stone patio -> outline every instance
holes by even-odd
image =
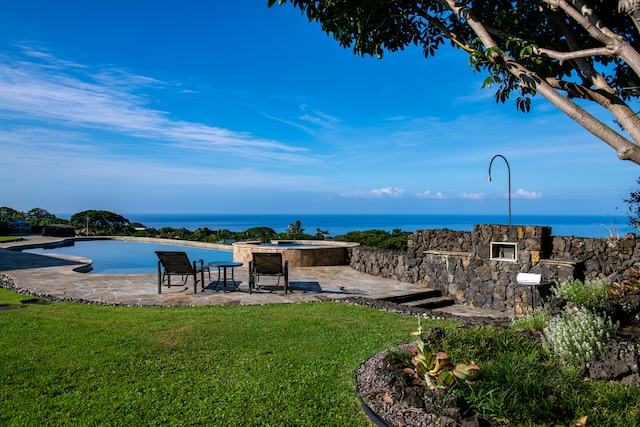
[[[192,279],[184,286],[162,287],[162,293],[158,294],[157,274],[140,274],[116,275],[81,273],[73,270],[92,262],[87,258],[25,253],[14,249],[37,246],[61,240],[60,238],[37,236],[25,236],[24,241],[0,244],[0,272],[12,278],[16,288],[23,292],[38,295],[44,295],[63,300],[137,306],[205,306],[292,303],[334,300],[351,297],[369,297],[421,289],[426,289],[423,285],[382,278],[357,272],[348,266],[298,267],[290,268],[289,294],[285,295],[281,287],[275,288],[276,278],[269,277],[261,278],[259,285],[265,286],[249,294],[248,289],[248,266],[235,268],[233,283],[228,277],[227,292],[223,292],[221,283],[216,288],[217,271],[213,269],[210,283],[205,272],[205,288],[202,292],[198,283],[198,292],[194,294]],[[496,318],[504,319],[507,314],[458,305],[434,310],[459,316]],[[161,239],[159,243],[186,243]],[[220,249],[219,245],[212,245],[212,249]]]

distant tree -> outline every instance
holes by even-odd
[[[341,241],[355,242],[365,246],[374,247],[384,249],[400,251],[406,251],[408,247],[408,236],[412,233],[402,231],[399,229],[394,229],[392,233],[382,230],[352,231],[349,232],[344,235],[334,237],[334,240]]]
[[[206,237],[203,241],[210,243],[216,243],[227,240],[230,241],[235,241],[242,240],[242,233],[237,232],[233,232],[227,229],[218,229],[220,230],[213,231],[210,235]]]
[[[61,220],[54,215],[43,209],[39,208],[33,208],[26,213],[25,218],[33,225],[41,226],[58,222],[65,222]]]
[[[15,218],[20,218],[24,219],[24,215],[23,213],[8,207],[0,207],[0,219],[4,221],[6,221],[6,219]]]
[[[300,233],[292,234],[288,232],[282,232],[284,233],[279,233],[274,236],[273,237],[274,240],[320,240],[314,235],[313,235],[305,233]]]
[[[206,241],[214,232],[206,227],[199,227],[190,234],[189,240],[198,241]]]
[[[514,94],[517,110],[530,112],[532,96],[539,94],[572,119],[614,149],[620,159],[640,164],[640,118],[630,104],[640,98],[640,0],[517,0],[511,1],[499,0],[476,1],[470,0],[268,0],[268,7],[289,2],[301,10],[309,21],[319,22],[323,31],[333,36],[343,48],[352,48],[357,55],[375,55],[381,59],[385,50],[394,52],[412,45],[421,46],[425,57],[433,56],[448,40],[451,46],[461,49],[469,55],[469,62],[474,71],[484,71],[487,76],[482,87],[496,87],[495,100],[504,104]],[[607,124],[591,112],[590,105],[597,105],[610,114],[613,120]]]
[[[82,229],[88,225],[91,232],[102,235],[109,234],[117,235],[125,231],[125,228],[130,221],[122,216],[113,212],[102,210],[87,210],[73,214],[70,219],[70,223],[76,228]]]
[[[154,237],[158,234],[158,230],[151,227],[147,227],[143,224],[139,222],[130,222],[125,228],[124,234],[133,236],[138,237]]]
[[[262,226],[260,227],[256,227],[250,228],[246,230],[242,233],[242,239],[257,239],[263,242],[268,242],[277,234],[273,229],[269,227]]]
[[[183,227],[181,228],[164,227],[159,230],[162,234],[165,234],[169,236],[169,238],[183,240],[193,240],[192,238],[193,232]]]
[[[0,207],[0,235],[8,235],[10,231],[10,228],[8,224],[8,219],[19,218],[24,219],[24,215],[23,213],[8,207]]]
[[[410,234],[409,232],[405,232],[398,228],[394,228],[396,229],[392,229],[391,236],[392,237],[405,237],[409,234]]]
[[[294,223],[288,225],[287,232],[289,234],[303,234],[304,232],[304,228],[302,228],[300,220],[296,220]]]
[[[330,233],[329,230],[322,230],[320,227],[316,228],[316,233],[315,237],[318,239],[325,239],[327,235],[331,234]]]

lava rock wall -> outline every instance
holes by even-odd
[[[355,270],[377,276],[413,283],[420,283],[454,297],[458,303],[503,311],[514,310],[518,313],[530,310],[533,295],[542,296],[549,291],[551,285],[560,281],[576,278],[581,280],[602,278],[611,281],[621,281],[628,278],[633,268],[640,268],[640,237],[629,235],[623,238],[586,238],[571,236],[552,236],[550,227],[538,226],[483,225],[475,225],[472,232],[462,232],[445,229],[417,231],[410,236],[406,253],[360,246],[351,249],[350,264]],[[515,286],[517,273],[537,273],[542,275],[543,286],[535,288]]]

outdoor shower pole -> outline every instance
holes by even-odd
[[[510,168],[509,164],[507,160],[503,155],[497,154],[491,159],[488,172],[488,181],[491,182],[491,167],[493,160],[497,157],[501,157],[505,162],[507,166],[508,172],[508,223],[510,227],[511,225],[511,187]]]

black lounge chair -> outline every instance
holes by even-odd
[[[209,280],[211,280],[209,267],[204,265],[204,260],[190,262],[186,252],[175,251],[154,251],[158,257],[158,293],[160,293],[166,277],[168,287],[171,287],[171,275],[182,275],[182,287],[187,283],[189,276],[193,277],[194,285],[194,293],[197,293],[197,282],[200,281],[202,289],[204,289],[204,273],[206,270],[209,275]],[[198,280],[198,273],[200,277]]]
[[[249,292],[252,292],[261,275],[272,276],[278,276],[278,281],[276,285],[277,287],[280,281],[280,277],[284,277],[284,293],[287,294],[289,282],[288,273],[288,260],[282,261],[282,253],[257,253],[253,252],[253,258],[249,264]]]

